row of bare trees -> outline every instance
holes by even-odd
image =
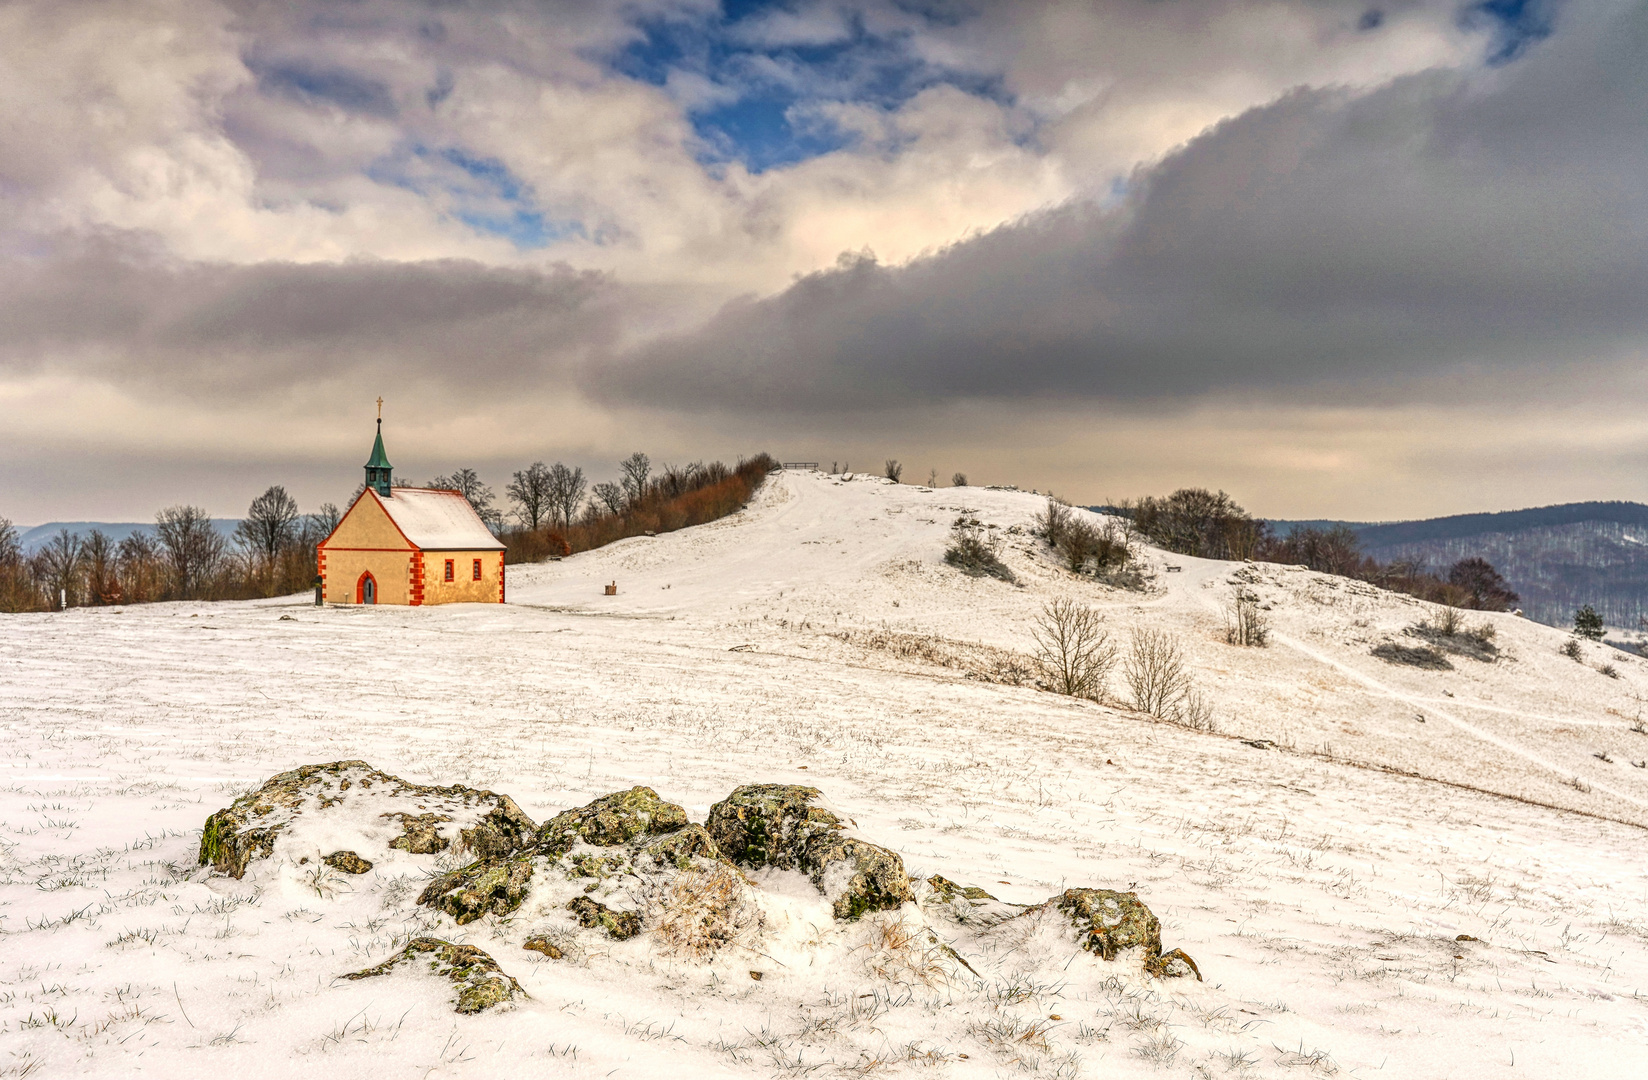
[[[159,511],[152,531],[137,531],[117,540],[96,528],[83,535],[62,529],[31,555],[23,552],[16,528],[0,518],[0,611],[24,611],[182,599],[227,599],[282,595],[307,589],[316,573],[315,546],[335,528],[340,511],[328,502],[316,514],[300,514],[295,501],[281,486],[273,486],[253,500],[231,537],[220,532],[204,509],[186,504]]]

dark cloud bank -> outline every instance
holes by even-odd
[[[1050,210],[898,269],[859,259],[808,277],[774,298],[733,303],[695,333],[660,341],[599,372],[597,391],[615,400],[778,409],[866,408],[956,397],[1075,396],[1123,400],[1378,379],[1471,365],[1510,369],[1526,363],[1579,361],[1648,339],[1648,8],[1639,3],[1609,12],[1568,8],[1565,31],[1510,65],[1470,74],[1431,72],[1403,79],[1367,95],[1305,90],[1223,124],[1135,180],[1134,191],[1116,206],[1072,205]]]

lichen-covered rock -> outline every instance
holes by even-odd
[[[804,872],[831,903],[836,918],[851,921],[870,911],[895,908],[914,898],[900,855],[848,833],[851,823],[819,803],[822,795],[815,787],[767,784],[742,786],[711,808],[705,828],[722,854],[738,864],[757,869],[770,866]]]
[[[1110,961],[1123,951],[1134,948],[1143,948],[1145,970],[1159,976],[1182,974],[1181,965],[1201,980],[1199,970],[1192,959],[1179,949],[1163,954],[1159,920],[1135,893],[1101,889],[1076,888],[1068,890],[1041,906],[1054,906],[1070,919],[1080,936],[1082,948]]]
[[[339,850],[324,856],[322,861],[328,866],[345,873],[357,875],[369,872],[374,865],[351,850]]]
[[[951,903],[961,900],[986,902],[997,901],[996,897],[979,887],[973,886],[963,886],[939,875],[932,875],[926,879],[932,895],[938,902]]]
[[[580,808],[563,812],[543,824],[536,833],[536,852],[550,858],[559,858],[579,842],[602,847],[622,845],[640,836],[669,834],[687,826],[686,811],[678,805],[663,801],[652,788],[637,786],[632,789],[603,796]]]
[[[657,866],[671,865],[680,870],[690,868],[695,858],[714,861],[724,859],[718,847],[703,826],[690,825],[645,845],[641,852]]]
[[[577,918],[581,926],[588,928],[600,927],[614,940],[626,940],[639,934],[642,928],[640,915],[634,911],[616,911],[586,896],[579,896],[568,902],[567,907]]]
[[[459,925],[464,925],[486,914],[506,915],[517,909],[526,898],[533,873],[531,857],[520,856],[508,860],[488,862],[480,861],[438,877],[425,888],[418,898],[418,903],[438,909],[452,916]]]
[[[523,949],[538,952],[550,959],[563,959],[565,953],[560,946],[545,935],[535,935],[528,938],[523,944]]]
[[[415,854],[430,854],[455,846],[485,858],[499,858],[528,844],[536,826],[507,795],[460,786],[417,785],[375,769],[362,760],[308,765],[274,776],[259,788],[209,817],[203,829],[198,862],[240,879],[254,860],[271,857],[303,818],[325,812],[332,823],[347,821],[361,837],[356,849],[364,851],[395,848]],[[300,858],[323,858],[323,850],[292,841]]]
[[[422,968],[453,983],[456,988],[455,1011],[461,1014],[473,1014],[525,995],[516,980],[504,972],[489,954],[473,946],[456,944],[435,938],[420,937],[412,940],[400,951],[375,967],[344,975],[344,979],[355,980],[386,975],[403,965]]]
[[[967,925],[978,927],[988,927],[1023,914],[1027,906],[1000,900],[984,889],[974,886],[963,886],[939,875],[932,875],[920,883],[926,887],[917,891],[917,901],[924,907],[937,909],[942,916]]]

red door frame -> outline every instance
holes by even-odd
[[[376,604],[378,597],[378,586],[374,575],[369,571],[364,571],[357,582],[356,597],[356,603],[366,603],[365,594],[365,584],[370,579],[373,585],[373,598],[372,603]]]

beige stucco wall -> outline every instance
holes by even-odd
[[[498,551],[433,551],[423,553],[424,567],[423,604],[465,602],[496,603],[500,601],[500,582],[504,573],[503,553]],[[454,561],[454,582],[444,581],[445,563],[448,558]],[[481,560],[482,580],[473,580],[473,562],[476,558]]]
[[[378,604],[409,604],[411,597],[411,580],[414,554],[409,551],[382,551],[326,550],[324,559],[325,599],[328,603],[351,604],[356,603],[356,588],[362,572],[370,571],[376,580]]]
[[[324,598],[329,603],[356,603],[356,585],[362,573],[370,570],[376,582],[378,604],[408,604],[412,598],[413,549],[375,498],[364,492],[341,520],[337,529],[320,547],[321,572],[325,578]]]

